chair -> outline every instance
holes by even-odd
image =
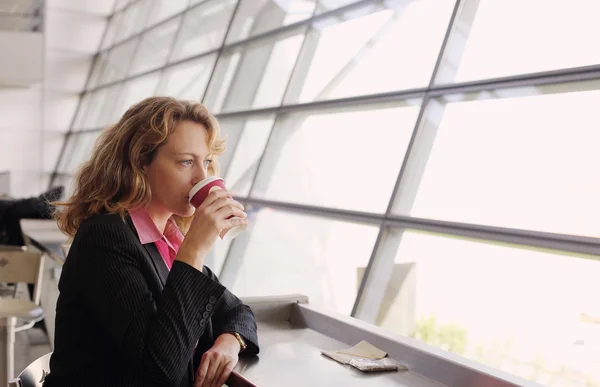
[[[49,364],[52,353],[49,353],[44,355],[33,362],[14,379],[9,380],[8,387],[42,387],[45,377],[49,372]]]
[[[9,298],[0,298],[0,373],[2,377],[1,386],[6,386],[7,380],[14,378],[14,348],[16,332],[31,328],[35,323],[43,318],[43,312],[40,306],[41,290],[41,277],[43,273],[43,263],[42,254],[35,252],[2,250],[0,254],[0,283],[25,283],[34,285],[32,300]]]
[[[0,283],[0,298],[7,297],[16,297],[17,287],[13,284]],[[24,251],[28,250],[26,246],[22,246],[4,245],[0,244],[0,252],[7,252]]]

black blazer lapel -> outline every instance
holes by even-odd
[[[146,251],[150,256],[153,264],[160,278],[163,288],[167,280],[169,274],[169,270],[160,253],[154,243],[149,243],[143,245]]]
[[[157,273],[164,288],[166,281],[169,274],[169,270],[160,253],[154,243],[142,244]],[[133,233],[136,239],[138,239],[137,233],[130,217],[127,217],[127,223],[130,229]]]

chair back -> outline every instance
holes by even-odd
[[[34,285],[34,293],[32,296],[32,301],[39,306],[41,293],[41,281],[43,273],[43,257],[41,253],[28,251],[14,250],[0,250],[0,283],[25,283]]]
[[[26,246],[22,246],[8,245],[0,244],[0,252],[3,251],[27,251],[27,247]]]
[[[9,387],[42,387],[44,380],[50,369],[49,364],[52,353],[44,355],[33,362],[23,370],[16,379],[9,381]]]

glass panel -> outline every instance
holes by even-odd
[[[348,315],[350,314],[357,294],[359,283],[357,279],[358,271],[366,267],[378,233],[378,227],[294,214],[263,208],[249,220],[255,223],[231,289],[237,296],[260,296],[290,294],[302,294],[309,297],[311,304],[321,306]],[[264,276],[267,272],[277,274]]]
[[[118,102],[121,95],[121,91],[124,86],[122,83],[111,86],[105,89],[106,95],[105,101],[99,114],[98,115],[98,123],[97,128],[105,128],[117,122],[112,118],[114,117],[115,107]]]
[[[99,54],[94,62],[92,72],[86,86],[87,90],[95,88],[100,84],[105,83],[101,78],[104,73],[104,67],[105,67],[108,55],[104,53]]]
[[[146,27],[154,25],[184,10],[187,6],[188,0],[152,0],[152,10],[146,24]]]
[[[123,9],[129,2],[129,0],[116,0],[115,5],[114,12],[117,12]]]
[[[228,252],[232,241],[230,240],[224,240],[217,238],[207,257],[206,261],[206,265],[218,276],[220,275],[222,269]]]
[[[127,82],[120,93],[118,101],[112,113],[111,120],[113,122],[117,122],[120,118],[133,104],[137,103],[146,98],[153,96],[157,84],[160,76],[159,71],[133,79]]]
[[[233,122],[223,121],[220,123],[226,134],[228,126],[235,126],[241,128],[241,135],[238,135],[234,144],[228,141],[228,152],[230,156],[230,161],[228,166],[223,170],[228,189],[232,191],[234,195],[241,197],[247,197],[256,173],[261,157],[262,156],[274,123],[274,116],[268,116],[254,117],[242,120],[238,119],[232,119]]]
[[[117,43],[134,35],[139,33],[143,28],[148,17],[152,2],[151,0],[136,0],[129,7],[124,10],[122,22],[117,34],[115,41]]]
[[[291,114],[278,122],[263,161],[252,196],[272,200],[370,212],[385,213],[418,115],[420,100],[411,100],[375,105],[369,105],[351,109],[315,111]],[[364,184],[359,180],[366,178],[371,182]]]
[[[305,102],[387,92],[428,86],[435,63],[438,56],[453,8],[454,0],[400,0],[383,2],[377,6],[371,4],[315,23],[308,36],[286,98],[286,102]]]
[[[77,111],[76,116],[73,122],[71,129],[76,131],[82,129],[83,124],[85,120],[86,115],[90,105],[91,93],[85,93],[82,97],[80,104]]]
[[[180,17],[159,26],[147,32],[142,36],[140,46],[133,60],[129,74],[132,75],[144,72],[156,68],[164,66],[167,60],[177,30],[180,22]]]
[[[360,0],[318,0],[318,3],[316,13],[319,14],[333,10],[354,3],[358,2]]]
[[[102,88],[91,94],[90,102],[88,110],[86,112],[86,116],[81,129],[100,129],[100,115],[104,106],[106,102],[107,95],[106,89]]]
[[[112,49],[109,53],[107,62],[104,68],[101,84],[104,84],[124,79],[131,65],[134,53],[138,43],[138,38],[127,42]]]
[[[205,102],[214,111],[226,111],[274,106],[280,105],[291,73],[304,38],[304,29],[297,29],[282,35],[260,40],[225,52],[220,56]]]
[[[600,229],[597,220],[600,216],[600,177],[597,166],[600,162],[600,154],[596,148],[600,140],[598,107],[600,103],[600,81],[503,90],[473,94],[450,95],[438,100],[432,100],[425,114],[426,125],[420,129],[424,141],[418,141],[420,158],[407,167],[407,182],[402,182],[395,209],[397,213],[426,218],[513,228],[598,237]]]
[[[255,0],[253,1],[242,1],[237,11],[230,31],[227,37],[228,43],[244,39],[271,30],[303,20],[307,19],[311,17],[315,7],[315,0]]]
[[[58,173],[68,173],[73,172],[68,168],[71,163],[71,159],[74,152],[74,148],[76,144],[78,136],[72,134],[67,136],[67,142],[65,146],[64,151],[62,152],[59,164],[57,170]]]
[[[408,230],[402,234],[386,291],[377,318],[377,324],[391,331],[416,338],[429,344],[485,364],[548,386],[600,386],[598,327],[600,319],[597,296],[600,291],[600,262],[571,256],[565,253],[537,250],[497,243],[471,240]]]
[[[101,50],[105,50],[113,45],[116,39],[118,32],[121,27],[121,24],[123,20],[123,13],[116,13],[111,17],[101,46]]]
[[[101,132],[99,131],[92,132],[88,132],[78,133],[71,135],[70,142],[73,142],[72,147],[67,155],[67,159],[65,163],[65,170],[61,171],[67,173],[74,173],[81,164],[90,158],[95,141],[99,136]],[[67,143],[67,147],[71,146]]]
[[[437,82],[442,83],[459,82],[540,72],[582,66],[600,64],[600,50],[589,49],[597,44],[596,37],[600,35],[600,25],[597,21],[597,16],[600,12],[600,1],[576,0],[565,7],[562,2],[539,0],[522,1],[518,0],[497,1],[493,0],[468,0],[463,6],[447,48]]]
[[[221,0],[219,1],[210,1],[187,11],[184,17],[183,25],[176,42],[170,59],[170,63],[176,61],[209,51],[218,47],[222,44],[226,30],[235,7],[236,0]]]
[[[181,99],[196,100],[200,100],[204,94],[216,59],[216,55],[210,55],[201,57],[201,58],[170,67],[165,70],[158,88],[157,95],[163,95],[172,96]]]

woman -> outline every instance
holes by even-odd
[[[99,138],[91,157],[79,170],[74,193],[57,214],[59,228],[74,238],[61,275],[56,317],[55,348],[44,387],[65,386],[222,386],[238,360],[238,353],[258,354],[255,318],[251,310],[219,283],[215,275],[202,264],[217,238],[232,227],[248,223],[243,207],[224,190],[214,191],[196,210],[188,203],[188,192],[197,182],[217,172],[214,157],[224,152],[224,144],[219,139],[219,127],[217,121],[202,104],[163,97],[152,97],[132,106],[119,121]]]

